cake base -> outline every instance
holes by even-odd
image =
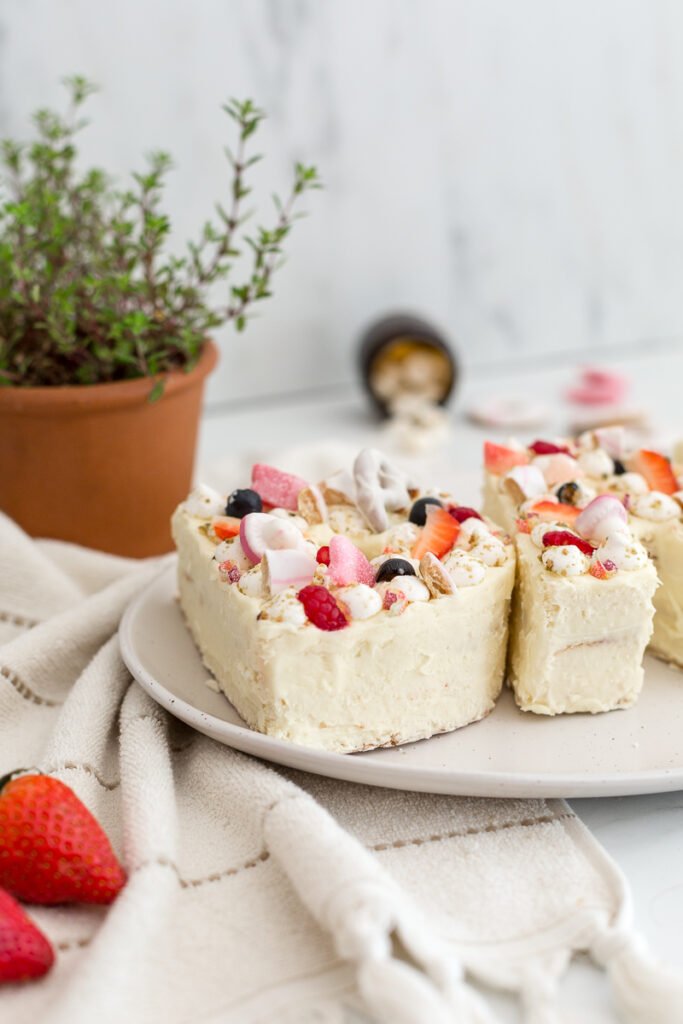
[[[509,606],[514,579],[514,559],[510,556],[503,566],[489,568],[485,581],[437,600],[410,604],[399,617],[387,614],[354,623],[348,628],[328,633],[310,624],[298,627],[258,616],[262,603],[219,578],[213,544],[199,528],[199,522],[179,508],[173,518],[173,533],[179,553],[178,585],[180,605],[201,656],[227,698],[252,729],[300,745],[344,753],[409,742],[462,727],[489,714],[503,685]]]

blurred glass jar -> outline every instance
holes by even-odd
[[[398,313],[383,317],[372,324],[361,336],[359,348],[359,363],[363,384],[373,403],[383,416],[395,414],[408,405],[422,404],[426,406],[444,405],[453,392],[459,373],[455,355],[444,335],[429,323],[413,315]]]

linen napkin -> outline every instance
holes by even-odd
[[[107,831],[128,873],[128,884],[111,908],[73,907],[28,908],[57,950],[55,969],[39,982],[0,989],[0,1021],[15,1024],[185,1024],[190,1022],[340,1024],[350,1007],[389,1024],[492,1024],[497,1019],[481,984],[518,992],[529,1024],[549,1024],[563,1020],[556,1001],[557,984],[574,952],[584,950],[608,972],[625,1021],[667,1024],[683,1021],[683,989],[677,979],[650,959],[631,925],[628,892],[618,870],[563,801],[453,798],[370,788],[275,768],[212,741],[171,718],[132,681],[119,655],[116,626],[128,602],[166,563],[166,559],[134,562],[51,541],[34,541],[0,514],[0,774],[19,767],[37,767],[72,786]]]

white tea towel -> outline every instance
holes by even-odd
[[[197,1022],[319,1024],[342,1021],[346,1005],[391,1024],[492,1024],[497,1018],[471,979],[520,993],[527,1023],[546,1024],[560,1020],[554,990],[574,951],[585,950],[608,971],[626,1023],[668,1024],[683,1021],[683,987],[649,959],[632,930],[626,889],[618,870],[561,801],[465,799],[373,789],[274,768],[216,743],[173,720],[132,681],[120,659],[116,628],[127,601],[159,571],[163,561],[139,563],[27,537],[10,521],[0,515],[0,770],[35,766],[71,785],[105,827],[124,863],[130,880],[111,908],[65,907],[29,909],[57,949],[56,967],[42,981],[0,989],[1,1024],[193,1024]]]

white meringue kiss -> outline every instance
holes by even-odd
[[[546,493],[547,485],[544,475],[540,466],[533,464],[527,465],[515,466],[505,474],[504,479],[511,479],[517,484],[525,499],[534,498]]]

